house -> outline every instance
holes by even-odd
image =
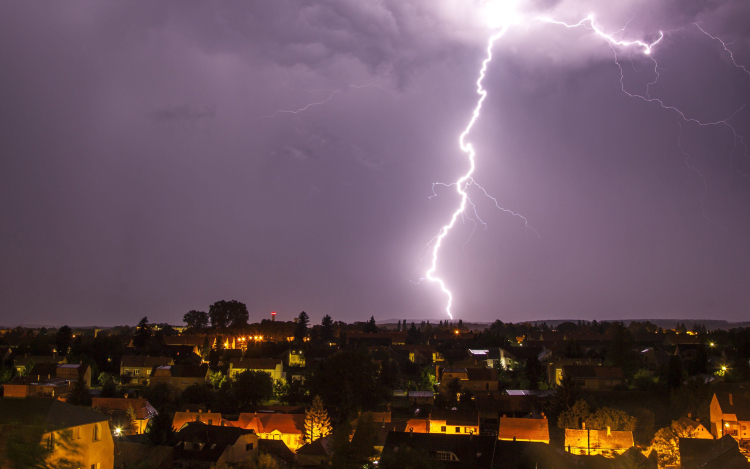
[[[119,428],[124,430],[130,425],[128,413],[128,409],[132,408],[136,416],[135,428],[131,430],[136,434],[140,434],[144,433],[149,420],[158,413],[156,410],[145,398],[112,398],[92,397],[92,408],[98,410],[111,416],[113,424]]]
[[[562,375],[571,378],[575,384],[586,390],[595,391],[610,391],[617,387],[625,384],[623,373],[621,367],[578,365],[564,365]]]
[[[58,364],[64,364],[68,362],[66,356],[58,355],[29,355],[27,354],[23,356],[18,356],[13,359],[17,374],[22,374],[27,366],[32,369],[35,364],[47,363]]]
[[[479,419],[477,411],[473,410],[453,410],[434,409],[430,412],[428,433],[461,434],[470,434],[479,435]]]
[[[718,439],[725,435],[729,435],[739,441],[750,439],[750,392],[741,387],[737,387],[730,391],[725,390],[714,392],[710,406],[710,411],[711,433]]]
[[[285,379],[286,375],[283,370],[283,361],[279,359],[239,358],[230,359],[229,368],[226,374],[233,379],[236,375],[246,371],[260,371],[268,373],[276,383],[279,379]]]
[[[56,368],[56,378],[64,379],[69,381],[72,383],[76,381],[80,378],[83,378],[88,388],[91,388],[91,370],[88,364],[59,364]]]
[[[493,347],[486,349],[469,349],[469,354],[476,360],[483,363],[487,368],[502,369],[507,369],[512,368],[512,364],[516,361],[516,357],[508,352],[507,350],[497,347]]]
[[[132,442],[117,440],[115,448],[114,465],[114,469],[129,469],[133,467],[140,469],[172,469],[173,465],[173,448],[168,446],[156,446]]]
[[[91,373],[90,366],[83,364],[68,364],[40,363],[35,364],[27,376],[18,376],[4,386],[6,397],[46,397],[65,398],[71,390],[74,383],[81,377],[86,381],[87,386],[90,386]]]
[[[563,366],[578,365],[597,366],[601,365],[601,359],[595,358],[553,358],[547,362],[547,382],[552,385],[560,385],[563,375]]]
[[[688,417],[682,417],[676,421],[672,421],[672,427],[679,426],[684,428],[688,428],[692,429],[693,434],[693,438],[702,439],[714,439],[713,434],[703,425],[698,421],[694,421],[690,419],[691,414],[688,414]]]
[[[306,365],[305,354],[304,350],[300,349],[290,349],[287,353],[287,362],[289,367],[299,367],[304,368]]]
[[[435,346],[419,344],[405,344],[403,345],[391,345],[391,350],[398,355],[407,356],[410,362],[418,364],[425,364],[443,360],[442,354],[437,350]]]
[[[289,414],[277,413],[257,412],[255,413],[241,413],[235,425],[241,428],[252,430],[262,439],[279,440],[285,443],[290,450],[295,451],[302,446],[303,442],[305,414]]]
[[[121,377],[127,377],[131,379],[130,384],[135,384],[147,386],[150,384],[150,375],[154,367],[174,365],[174,360],[169,357],[151,357],[147,355],[126,355],[121,358],[120,371]]]
[[[597,430],[585,429],[565,429],[565,450],[569,453],[581,455],[601,455],[611,457],[617,454],[621,454],[634,446],[633,435],[631,431],[612,431],[608,428],[604,430]]]
[[[183,412],[176,412],[173,419],[173,427],[175,431],[180,431],[187,426],[188,423],[193,422],[199,422],[211,426],[234,426],[231,421],[224,419],[221,413],[204,412],[200,410],[196,412],[187,411]]]
[[[466,368],[448,368],[440,369],[438,366],[438,374],[440,382],[439,389],[441,393],[447,393],[450,382],[458,378],[462,390],[474,393],[489,392],[498,392],[498,379],[497,370],[482,367]]]
[[[258,454],[258,436],[251,430],[232,427],[211,426],[198,422],[191,422],[176,434],[178,442],[174,449],[173,463],[185,469],[198,468],[208,468],[213,465],[228,464],[236,464],[251,460]]]
[[[548,421],[545,417],[540,419],[534,418],[523,418],[501,417],[499,427],[498,436],[498,440],[539,442],[549,444],[549,426]]]
[[[746,458],[741,454],[738,443],[735,439],[728,435],[726,435],[717,440],[712,440],[689,438],[680,438],[679,443],[680,461],[682,469],[750,469],[750,464]]]
[[[476,435],[455,435],[394,432],[388,434],[380,460],[382,465],[387,465],[392,462],[428,460],[434,467],[458,469],[557,469],[575,466],[561,463],[562,456],[550,445],[535,442],[507,441],[498,440],[494,436]]]
[[[435,398],[435,393],[432,391],[408,391],[407,396],[409,402],[413,405],[433,405]]]
[[[198,366],[192,365],[173,365],[159,366],[154,368],[151,373],[150,386],[153,387],[160,384],[164,384],[172,391],[179,394],[193,384],[205,384],[208,374],[208,364]]]
[[[321,438],[319,438],[311,443],[305,444],[298,449],[296,455],[296,459],[297,465],[301,467],[322,466],[327,465],[333,452],[332,450],[333,436],[331,435]]]
[[[74,467],[105,469],[113,469],[114,461],[114,444],[107,416],[54,399],[20,398],[0,398],[0,461],[8,461],[8,445],[15,439],[33,438],[51,453],[46,460],[48,467],[59,467],[65,464]]]

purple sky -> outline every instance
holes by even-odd
[[[475,82],[490,32],[483,24],[481,2],[422,0],[363,0],[236,2],[91,1],[55,3],[37,1],[3,2],[0,17],[0,324],[132,324],[145,314],[153,321],[180,322],[183,314],[221,299],[245,301],[255,321],[276,310],[282,320],[306,310],[316,323],[324,313],[345,321],[394,318],[443,318],[444,297],[434,284],[412,284],[427,270],[425,246],[459,203],[453,189],[436,188],[438,197],[430,200],[432,182],[453,182],[468,166],[456,143],[476,102]],[[439,272],[454,292],[456,319],[479,320],[662,318],[746,319],[750,310],[750,156],[728,125],[703,126],[679,120],[676,113],[623,93],[612,49],[586,28],[571,29],[532,21],[518,25],[499,41],[484,84],[490,95],[469,139],[478,151],[476,180],[506,208],[523,214],[539,236],[475,191],[470,193],[488,229],[467,220],[450,233],[441,252]],[[745,1],[621,1],[616,8],[567,1],[522,3],[526,18],[544,14],[574,23],[592,11],[605,30],[615,32],[631,20],[621,38],[655,40],[662,29],[666,38],[653,49],[661,74],[650,95],[702,122],[724,120],[745,105],[728,123],[750,144],[750,73],[734,66],[728,53],[692,23],[725,40],[737,63],[750,69],[750,5]],[[617,48],[627,92],[643,94],[654,76],[652,63],[634,49]],[[276,113],[329,99],[298,113]]]

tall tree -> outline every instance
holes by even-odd
[[[310,409],[305,411],[305,440],[309,443],[313,442],[318,439],[326,436],[331,433],[331,425],[327,410],[324,408],[322,399],[316,395],[313,399],[312,406]]]
[[[235,377],[232,383],[232,392],[237,401],[241,411],[255,411],[260,403],[273,397],[273,380],[267,372],[248,370]]]
[[[366,333],[376,333],[378,332],[378,328],[374,319],[374,316],[371,316],[371,319],[366,323],[365,324],[363,331]]]
[[[172,425],[173,420],[173,416],[167,412],[165,408],[160,408],[155,416],[149,420],[146,430],[145,429],[146,441],[150,444],[156,446],[169,444],[172,439],[174,432]]]
[[[309,322],[309,317],[305,311],[302,311],[297,318],[294,334],[295,341],[301,343],[307,335]]]
[[[183,316],[183,321],[189,329],[197,331],[204,330],[208,329],[209,321],[209,317],[207,312],[201,311],[191,310]]]
[[[71,404],[82,406],[90,406],[92,402],[92,399],[86,382],[83,375],[79,375],[78,379],[75,383],[71,391],[67,401]]]
[[[235,300],[227,301],[222,300],[216,302],[210,306],[208,314],[212,327],[220,329],[231,327],[239,327],[246,326],[249,315],[247,308],[245,304]]]
[[[137,351],[144,348],[148,342],[152,335],[151,329],[148,323],[148,317],[143,317],[139,322],[137,326],[135,334],[134,333],[133,343]]]
[[[321,324],[321,339],[325,342],[329,342],[333,341],[334,337],[333,322],[330,316],[326,314],[322,319]]]
[[[68,325],[63,326],[57,331],[55,339],[56,347],[58,354],[66,356],[72,344],[73,338],[72,330]]]

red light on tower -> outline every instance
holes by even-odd
[[[276,313],[274,310],[271,314],[272,316],[272,321],[275,321]]]

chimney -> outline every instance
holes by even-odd
[[[611,436],[611,427],[609,426],[606,427],[607,431],[607,436]]]
[[[692,414],[690,413],[688,413],[687,416],[689,419],[692,418]]]
[[[124,398],[127,399],[128,397],[128,393],[124,393]]]
[[[733,396],[731,392],[729,395],[729,402],[730,406],[733,406]]]
[[[585,424],[585,422],[582,422],[582,429],[584,430],[586,429]]]

